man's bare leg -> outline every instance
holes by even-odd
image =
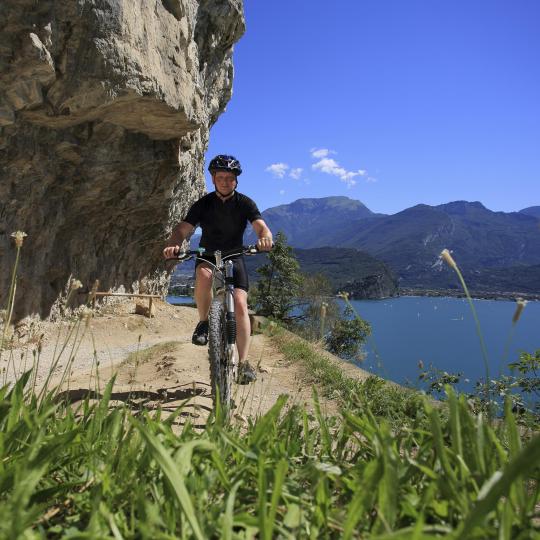
[[[249,349],[251,328],[247,303],[247,292],[242,289],[234,288],[235,309],[237,332],[237,346],[239,357],[239,362],[242,363],[247,360]]]
[[[196,276],[194,296],[198,311],[200,321],[204,321],[208,320],[208,315],[212,298],[212,272],[211,268],[201,263],[196,270]]]

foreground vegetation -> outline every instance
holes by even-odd
[[[0,538],[21,538],[364,538],[533,538],[539,531],[540,436],[523,441],[509,406],[503,422],[491,424],[481,415],[472,415],[465,399],[450,392],[448,414],[443,414],[424,400],[414,418],[404,416],[400,427],[391,428],[389,422],[366,409],[345,408],[340,418],[324,418],[315,392],[313,414],[297,406],[287,407],[283,396],[267,414],[243,428],[226,424],[218,410],[201,434],[188,423],[181,428],[175,426],[182,409],[165,419],[158,413],[112,405],[109,401],[114,380],[109,382],[99,402],[85,401],[76,409],[50,392],[40,400],[25,391],[28,373],[13,388],[0,391]]]
[[[447,404],[435,407],[427,397],[371,377],[363,381],[347,378],[339,368],[310,345],[273,326],[273,339],[288,361],[302,363],[308,379],[341,404],[341,414],[330,418],[322,415],[316,390],[313,394],[313,410],[289,404],[283,395],[263,417],[248,419],[248,426],[227,422],[218,407],[202,431],[193,426],[180,407],[170,416],[134,404],[134,400],[111,401],[114,378],[103,389],[75,405],[67,400],[70,394],[36,387],[32,369],[0,389],[0,538],[122,539],[225,538],[368,538],[393,539],[470,538],[527,539],[540,537],[540,435],[517,425],[509,398],[502,417],[491,418],[446,385]],[[16,281],[14,272],[0,345],[0,362],[13,309]],[[74,335],[82,322],[73,322]]]

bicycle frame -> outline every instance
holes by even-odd
[[[228,258],[242,253],[234,254],[223,257],[221,251],[215,251],[213,255],[216,262],[214,264],[204,259],[203,260],[212,266],[212,283],[213,297],[219,299],[224,303],[226,316],[226,352],[227,360],[232,367],[232,372],[234,379],[236,379],[238,368],[238,359],[235,348],[236,342],[236,325],[234,295],[233,268],[233,262]]]

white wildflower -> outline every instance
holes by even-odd
[[[16,231],[11,234],[11,237],[14,238],[15,244],[17,248],[23,247],[22,246],[24,239],[24,238],[28,236],[25,232],[21,231]]]
[[[440,254],[440,258],[444,260],[449,266],[455,270],[457,270],[457,265],[448,249],[444,249]]]

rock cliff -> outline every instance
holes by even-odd
[[[161,290],[167,280],[160,258],[163,241],[188,206],[204,192],[203,165],[209,130],[231,97],[233,72],[232,48],[245,29],[242,0],[9,0],[2,0],[0,42],[0,308],[4,303],[15,253],[9,237],[11,231],[24,230],[28,235],[23,248],[16,308],[17,318],[36,313],[46,317],[72,275],[87,285],[99,278],[102,291],[123,286],[135,291],[143,281],[150,290]]]

